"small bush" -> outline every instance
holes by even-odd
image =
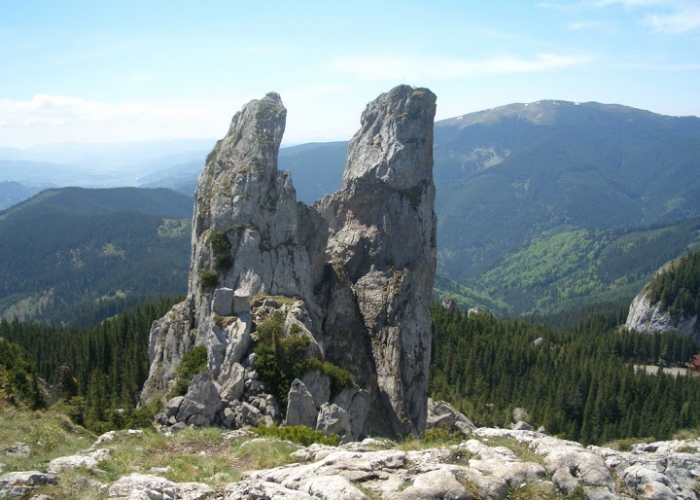
[[[225,233],[217,231],[213,231],[210,236],[211,245],[214,257],[214,268],[224,273],[228,272],[233,264],[233,260],[230,254],[232,247]]]
[[[258,340],[255,349],[256,356],[255,368],[264,382],[281,403],[283,408],[286,408],[288,394],[292,381],[296,378],[300,378],[307,372],[311,370],[319,370],[331,379],[331,396],[335,395],[354,383],[349,372],[328,362],[313,358],[305,358],[310,341],[306,335],[301,334],[302,328],[290,328],[290,332],[297,332],[287,338],[283,337],[283,315],[277,314],[257,327]]]
[[[316,358],[307,358],[297,365],[295,375],[298,379],[305,373],[312,370],[319,370],[330,378],[331,384],[331,396],[337,395],[345,388],[353,385],[352,377],[348,371],[329,362],[320,360]]]
[[[324,435],[323,431],[317,431],[305,426],[275,427],[277,426],[267,427],[261,424],[256,428],[252,429],[259,437],[274,437],[300,444],[306,446],[316,443],[333,446],[337,446],[340,441],[340,437],[335,434]]]
[[[205,270],[200,273],[200,286],[202,289],[211,288],[215,288],[219,283],[219,278],[217,273],[209,270]]]
[[[194,376],[207,370],[207,365],[208,357],[206,348],[203,344],[193,348],[185,354],[176,368],[176,372],[178,379],[168,395],[168,398],[185,395]]]

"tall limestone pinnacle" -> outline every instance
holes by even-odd
[[[247,422],[256,411],[266,424],[279,417],[276,404],[258,379],[253,351],[256,325],[275,314],[284,316],[284,336],[302,334],[308,338],[307,356],[321,358],[349,371],[356,385],[321,401],[314,393],[311,416],[306,415],[307,426],[331,412],[346,412],[351,438],[372,435],[400,436],[422,433],[426,419],[427,378],[430,355],[430,303],[436,260],[432,142],[435,96],[429,90],[400,86],[370,102],[362,116],[362,127],[350,142],[342,189],[309,207],[297,200],[290,173],[277,171],[278,152],[285,126],[286,111],[279,96],[273,93],[251,102],[235,115],[227,134],[209,155],[197,187],[192,239],[193,250],[187,299],[153,325],[150,340],[150,373],[141,395],[145,399],[164,396],[177,380],[177,365],[187,351],[198,345],[207,346],[207,372],[194,378],[185,397],[169,400],[170,422],[236,426]],[[293,298],[292,304],[280,306],[273,296]],[[303,383],[291,384],[301,394]]]

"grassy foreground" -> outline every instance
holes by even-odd
[[[122,436],[98,447],[110,449],[110,458],[102,462],[94,469],[79,469],[74,472],[62,472],[58,479],[58,485],[39,488],[33,493],[43,493],[55,499],[107,499],[107,490],[100,485],[110,483],[122,476],[133,473],[154,474],[175,482],[202,482],[218,489],[229,483],[238,481],[244,471],[275,467],[294,462],[290,455],[301,446],[275,438],[227,438],[225,432],[217,428],[205,428],[196,430],[184,430],[169,437],[148,429],[141,435]],[[97,436],[79,426],[73,425],[66,416],[54,411],[42,412],[30,412],[3,405],[0,409],[0,467],[1,473],[33,470],[46,471],[49,462],[55,458],[75,454],[88,448],[93,444]],[[17,443],[24,443],[30,447],[30,455],[26,457],[5,456],[4,451]]]

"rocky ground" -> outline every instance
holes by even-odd
[[[0,477],[0,498],[31,498],[35,500],[54,498],[94,498],[154,500],[177,499],[195,500],[208,498],[228,500],[249,499],[490,499],[572,498],[603,499],[643,498],[656,499],[697,499],[700,470],[700,439],[635,444],[628,451],[592,446],[587,447],[535,431],[477,428],[462,440],[455,439],[429,447],[422,441],[410,441],[399,444],[385,440],[369,439],[336,447],[314,444],[308,447],[284,443],[289,453],[279,462],[287,465],[258,470],[245,470],[238,478],[210,469],[211,476],[200,482],[184,482],[187,473],[178,475],[179,480],[172,480],[178,459],[166,458],[171,463],[147,469],[143,457],[126,466],[114,466],[124,449],[146,448],[149,433],[138,431],[111,432],[101,436],[89,448],[74,455],[55,458],[38,466],[42,470],[8,472]],[[216,445],[191,449],[190,466],[196,469],[196,462],[228,455],[231,460],[241,460],[246,450],[262,449],[271,454],[270,441],[241,430],[226,433],[211,429],[206,431],[211,436],[217,432]],[[5,450],[3,454],[31,454],[31,446],[18,444]],[[165,455],[169,441],[177,440],[177,433],[169,436],[158,435],[159,447]]]

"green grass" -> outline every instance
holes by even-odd
[[[74,425],[67,416],[55,411],[43,411],[30,412],[2,403],[0,407],[0,451],[20,442],[29,446],[31,453],[29,457],[20,457],[2,456],[2,462],[5,466],[4,472],[32,470],[41,470],[44,464],[57,457],[71,455],[90,446],[96,437],[94,434],[79,426]]]

